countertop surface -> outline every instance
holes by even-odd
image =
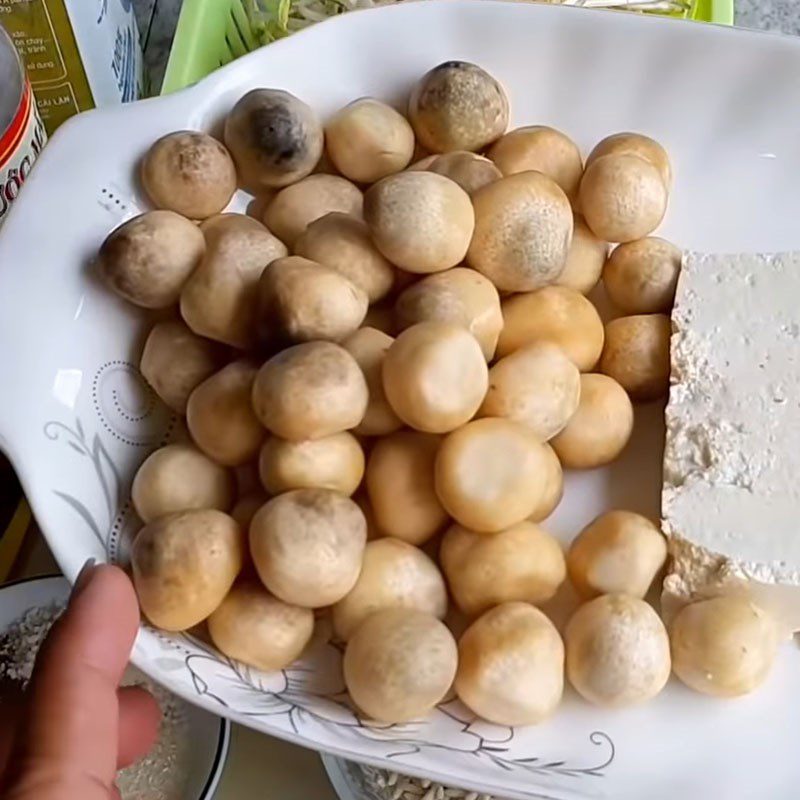
[[[214,800],[241,800],[248,798],[263,800],[334,800],[336,796],[329,784],[318,754],[235,727],[231,749],[223,780]],[[145,52],[145,61],[151,89],[156,90],[162,79],[182,0],[134,0]],[[800,35],[800,0],[736,0],[736,25]],[[18,575],[44,574],[58,571],[42,541],[32,542],[14,572]]]

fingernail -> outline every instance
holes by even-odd
[[[92,557],[86,561],[79,572],[72,589],[71,598],[75,598],[86,586],[88,584],[95,567],[96,559]]]

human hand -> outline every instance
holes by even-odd
[[[139,610],[133,586],[124,572],[115,566],[87,564],[76,582],[67,610],[53,627],[40,652],[17,725],[12,720],[0,719],[0,799],[5,800],[119,800],[120,795],[114,784],[117,771],[144,756],[155,742],[161,713],[153,697],[142,688],[118,688],[138,630]]]

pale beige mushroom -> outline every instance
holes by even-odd
[[[431,152],[440,153],[457,150],[480,151],[504,133],[509,120],[509,101],[501,85],[488,73],[476,65],[461,61],[447,61],[431,69],[413,89],[409,102],[409,118],[419,141]]]
[[[390,106],[373,98],[361,98],[349,104],[335,114],[325,126],[326,148],[332,162],[342,175],[355,182],[369,184],[402,170],[408,166],[414,153],[415,139],[411,125],[400,113]]]
[[[256,343],[257,294],[258,281],[265,267],[274,260],[287,255],[287,248],[258,221],[241,214],[222,214],[206,220],[200,228],[206,241],[206,256],[183,288],[180,299],[181,316],[196,334],[244,349],[252,347]]]
[[[287,344],[323,340],[338,341],[354,332],[362,323],[368,308],[368,299],[366,293],[337,271],[299,256],[290,256],[273,261],[263,272],[258,286],[259,302],[258,328],[260,341],[270,349]]]
[[[131,491],[131,498],[138,516],[146,523],[167,515],[181,511],[206,509],[229,510],[234,500],[234,480],[230,471],[217,464],[192,445],[175,443],[165,446],[154,452],[141,464],[134,478]]]
[[[566,263],[573,230],[573,214],[568,198],[554,181],[541,173],[528,172],[501,178],[474,193],[475,229],[467,254],[467,264],[487,276],[501,291],[524,292],[540,288],[556,280],[562,272]]]
[[[576,290],[561,286],[549,286],[534,292],[512,296],[503,301],[502,310],[505,324],[498,341],[497,355],[503,357],[526,345],[534,343],[549,343],[560,347],[582,373],[595,367],[601,355],[604,341],[604,329],[602,321],[593,304]]]
[[[196,335],[182,321],[157,322],[147,337],[140,362],[140,371],[148,383],[167,406],[181,415],[185,415],[188,399],[192,390],[223,366],[225,349],[214,342]]]
[[[144,213],[127,221],[112,231],[100,247],[97,265],[100,275],[109,288],[135,305],[150,309],[165,308],[177,302],[183,287],[197,267],[205,252],[205,243],[202,234],[195,224],[173,211],[159,210]]]
[[[605,328],[605,344],[599,367],[601,372],[613,378],[628,392],[632,399],[639,401],[648,401],[666,396],[669,390],[671,321],[668,316],[661,314],[651,314],[618,318],[608,323]]]
[[[259,466],[261,480],[266,491],[273,495],[299,488],[322,488],[335,490],[347,495],[352,495],[361,483],[365,467],[364,453],[357,439],[349,432],[340,432],[322,438],[299,441],[289,441],[272,436],[268,438],[261,450]]]
[[[367,542],[360,575],[353,589],[333,607],[333,625],[338,638],[346,642],[363,621],[372,614],[386,608],[412,608],[442,619],[447,611],[448,599],[444,580],[436,564],[423,551],[404,541],[388,537]]]
[[[386,535],[392,536],[416,545],[422,544],[435,535],[447,522],[447,515],[434,490],[434,464],[441,437],[410,431],[399,431],[377,441],[369,455],[366,470],[366,486],[378,528]]]
[[[562,465],[551,445],[545,443],[544,447],[546,455],[545,487],[538,505],[528,517],[531,522],[540,522],[546,519],[556,510],[562,499],[564,491],[564,481]]]
[[[235,586],[208,620],[208,632],[215,646],[228,657],[268,672],[284,669],[299,658],[311,639],[314,627],[314,614],[312,610],[285,603],[270,595],[265,588],[254,582],[246,582]]]
[[[462,261],[467,252],[474,229],[475,217],[469,195],[453,181],[443,176],[425,171],[407,171],[388,177],[373,185],[364,196],[364,216],[378,250],[391,262],[402,269],[416,273],[438,272],[455,266]]]
[[[162,137],[153,144],[142,161],[140,173],[144,189],[155,207],[174,211],[190,219],[203,219],[222,212],[230,201],[237,187],[237,179],[235,165],[228,150],[212,136],[196,131],[178,131]]]
[[[214,461],[227,466],[238,466],[254,459],[258,453],[266,433],[253,411],[251,397],[257,370],[251,363],[238,361],[230,364],[199,385],[190,396],[187,407],[187,426],[196,445]]]
[[[544,446],[528,427],[508,419],[486,418],[471,422],[445,437],[440,445],[435,464],[435,487],[437,496],[447,512],[464,527],[481,532],[501,531],[526,519],[538,506],[544,493],[547,474],[547,457]]]
[[[669,157],[663,146],[651,138],[639,133],[624,132],[609,136],[596,145],[587,159],[586,164],[587,168],[600,157],[609,155],[626,154],[635,155],[651,163],[658,169],[665,186],[669,189],[672,183],[672,171]]]
[[[475,532],[458,525],[451,526],[443,537],[440,552],[440,560],[453,598],[462,612],[469,616],[478,615],[492,607],[511,601],[521,601],[533,604],[540,604],[552,598],[566,577],[565,559],[561,546],[557,540],[532,522],[523,521],[497,533],[488,534]]]
[[[615,248],[608,259],[603,270],[603,281],[606,292],[615,305],[628,314],[668,313],[672,308],[682,261],[682,251],[671,243],[656,237],[648,237],[643,239],[623,244]]]
[[[139,531],[132,546],[131,559],[134,583],[142,612],[153,625],[168,631],[184,631],[200,623],[220,606],[242,567],[244,556],[243,538],[237,523],[228,515],[216,510],[195,510],[172,514],[149,523]]]
[[[504,417],[525,424],[545,443],[563,429],[577,409],[580,397],[580,374],[577,368],[561,348],[548,342],[536,342],[519,349],[497,361],[489,370],[489,387],[478,415],[485,417]]]
[[[489,159],[468,151],[455,151],[434,157],[424,168],[428,171],[442,175],[456,182],[466,192],[471,195],[479,189],[501,178],[502,174],[495,164]]]
[[[574,221],[573,235],[566,263],[562,272],[554,283],[558,285],[573,289],[585,295],[594,289],[601,277],[608,253],[608,244],[595,236],[588,227],[582,218],[575,216]]]
[[[267,206],[263,216],[264,225],[291,249],[310,224],[332,212],[344,213],[360,220],[363,216],[363,194],[353,183],[339,176],[323,174],[313,174],[283,189],[274,196]]]
[[[673,620],[670,631],[674,670],[679,679],[695,691],[719,697],[736,697],[752,692],[766,681],[776,659],[780,638],[776,623],[764,611],[744,597],[722,596],[693,603],[683,608]]]
[[[446,626],[434,616],[410,608],[389,608],[374,613],[365,620],[349,640],[343,662],[344,680],[353,702],[369,718],[383,722],[400,723],[424,717],[435,705],[443,700],[451,685],[456,672],[458,657],[456,642]]]
[[[332,212],[311,223],[295,242],[294,253],[336,270],[366,293],[370,303],[378,302],[389,294],[394,284],[395,269],[380,253],[372,242],[367,226],[362,220],[344,213]]]
[[[389,404],[401,420],[415,429],[430,433],[445,433],[463,425],[475,415],[486,393],[488,382],[488,371],[482,350],[476,339],[464,328],[450,323],[434,322],[422,322],[403,331],[390,346],[384,359],[382,371],[383,387]]]
[[[617,594],[599,597],[580,607],[571,618],[565,630],[566,668],[568,679],[577,692],[592,704],[605,707],[616,708],[640,704],[652,699],[662,691],[670,676],[671,666],[669,637],[663,623],[655,611],[643,600],[625,595]]]
[[[354,428],[362,421],[368,404],[368,390],[365,378],[357,362],[345,349],[334,343],[317,341],[300,344],[283,351],[266,362],[259,371],[253,386],[252,405],[259,420],[275,435],[292,441],[319,438]]]
[[[435,321],[451,323],[462,326],[476,338],[488,362],[493,358],[503,322],[499,294],[490,280],[474,270],[458,267],[423,278],[404,290],[397,299],[395,306],[395,321],[401,331],[422,321]]]
[[[360,573],[366,538],[366,521],[359,507],[349,498],[335,491],[324,489],[299,489],[282,494],[268,501],[255,515],[250,526],[250,551],[260,579],[272,594],[287,603],[308,608],[322,608],[338,602],[354,587]]]
[[[288,92],[274,89],[254,89],[246,94],[236,103],[226,119],[224,129],[224,140],[235,161],[240,181],[245,187],[254,191],[283,187],[296,182],[311,173],[322,156],[324,135],[322,126],[316,114],[310,107]]]
[[[571,582],[582,597],[591,598],[604,594],[624,594],[635,597],[644,598],[668,558],[666,540],[656,525],[644,516],[630,511],[615,510],[602,514],[585,527],[573,541],[568,552],[567,564]]]
[[[551,440],[551,444],[563,466],[574,469],[589,469],[609,463],[618,457],[629,441],[633,428],[633,408],[626,392],[616,381],[606,375],[596,374],[583,374],[581,378],[581,394],[578,409],[562,431]]]
[[[609,242],[629,242],[649,235],[657,228],[665,216],[668,200],[668,190],[657,167],[636,155],[628,154],[603,156],[592,162],[584,172],[579,191],[579,202],[581,211],[589,227],[597,237]]]
[[[499,725],[512,726],[538,724],[554,714],[562,699],[564,679],[564,646],[556,627],[542,612],[527,603],[509,602],[489,610],[466,630],[459,641],[458,652],[459,660],[455,686],[458,697],[470,710],[485,720]]]
[[[382,371],[386,353],[394,340],[390,335],[371,327],[362,327],[342,342],[342,346],[352,355],[363,372],[366,380],[369,396],[367,408],[362,420],[354,430],[356,434],[364,436],[384,436],[397,430],[404,424],[392,409],[386,397],[383,386]]]
[[[522,172],[535,171],[547,175],[561,187],[571,202],[575,201],[583,170],[581,154],[576,144],[565,134],[553,128],[545,126],[527,126],[510,131],[500,138],[490,149],[488,155],[504,175],[510,175]]]

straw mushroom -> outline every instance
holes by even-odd
[[[419,142],[432,153],[443,153],[457,150],[480,151],[503,134],[507,127],[509,116],[509,102],[503,88],[492,76],[476,65],[461,61],[447,61],[433,68],[416,84],[409,101],[409,117]]]
[[[551,716],[561,702],[563,691],[564,645],[553,623],[539,610],[527,603],[509,602],[489,610],[469,627],[460,638],[458,649],[458,669],[455,681],[455,689],[460,700],[477,715],[492,723],[510,726],[538,724]]]
[[[339,212],[361,220],[363,213],[363,194],[353,183],[340,176],[323,174],[313,174],[279,191],[268,204],[264,213],[263,220],[268,229],[290,248],[294,247],[298,239],[306,230],[309,225],[330,213]]]
[[[251,363],[241,361],[231,363],[199,385],[191,394],[187,406],[187,424],[193,440],[202,451],[217,463],[229,466],[239,466],[256,458],[265,436],[265,431],[253,411],[251,397],[257,370]]]
[[[323,438],[298,441],[289,441],[272,436],[268,438],[261,450],[259,464],[261,482],[268,493],[276,495],[289,490],[304,488],[323,488],[336,490],[348,496],[353,494],[358,487],[364,474],[365,462],[364,453],[357,439],[349,432],[340,432]]]
[[[258,324],[260,340],[268,347],[318,340],[338,341],[354,332],[362,322],[368,309],[368,299],[366,293],[337,271],[299,256],[291,256],[273,261],[263,272],[259,282],[259,313]]]
[[[558,346],[547,342],[538,342],[523,347],[497,361],[489,370],[489,388],[479,412],[480,416],[509,418],[526,425],[545,443],[563,429],[578,407],[580,396],[580,374],[576,366]]]
[[[668,394],[670,374],[670,348],[671,326],[670,318],[663,314],[649,314],[618,318],[608,323],[605,328],[605,344],[599,367],[601,372],[613,378],[628,392],[632,399],[640,401],[655,400]]]
[[[505,324],[498,341],[497,356],[504,357],[526,345],[534,343],[547,343],[560,347],[582,373],[593,369],[601,356],[605,335],[602,321],[594,305],[576,290],[561,286],[549,286],[534,292],[516,295],[503,300],[502,309]]]
[[[629,441],[633,428],[633,409],[627,393],[616,381],[605,375],[584,373],[581,377],[581,389],[578,409],[561,432],[551,440],[552,446],[564,467],[575,469],[589,469],[609,463],[618,457]]]
[[[490,280],[474,270],[457,267],[452,269],[426,277],[405,289],[398,298],[395,305],[395,320],[399,329],[403,330],[420,322],[429,321],[447,322],[462,326],[476,338],[488,362],[493,358],[503,323],[499,294]]]
[[[780,640],[777,625],[764,611],[744,597],[722,596],[693,603],[683,608],[672,622],[670,633],[673,657],[673,668],[678,678],[695,691],[719,697],[735,697],[750,693],[764,683],[775,661]]]
[[[566,668],[568,679],[577,692],[594,705],[615,708],[639,704],[650,700],[660,693],[668,681],[671,670],[670,643],[664,624],[650,605],[640,599],[620,594],[600,596],[580,607],[571,618],[565,630]]]
[[[363,372],[367,383],[369,397],[366,411],[362,420],[354,429],[355,433],[362,436],[383,436],[398,430],[403,423],[391,407],[384,391],[382,374],[385,357],[394,340],[390,335],[371,327],[362,327],[342,342],[342,346],[351,354]]]
[[[525,292],[540,288],[556,280],[565,267],[573,230],[573,216],[569,200],[561,188],[550,178],[540,173],[526,172],[502,178],[485,186],[474,194],[475,230],[467,254],[468,264],[486,276],[502,291]]]
[[[315,112],[307,105],[287,92],[274,89],[255,89],[244,95],[235,105],[225,121],[224,140],[235,161],[240,180],[247,188],[260,190],[283,187],[296,182],[310,174],[319,161],[323,151],[323,128]]]
[[[151,330],[145,343],[140,362],[140,371],[148,383],[167,406],[181,415],[185,415],[189,396],[197,386],[217,371],[223,364],[224,348],[213,342],[196,335],[181,321],[158,322]]]
[[[252,406],[258,419],[275,435],[290,440],[317,439],[356,427],[363,419],[368,403],[368,389],[364,375],[353,357],[343,348],[331,342],[313,341],[288,348],[267,361],[259,371],[253,385]]]
[[[294,250],[295,254],[324,265],[337,271],[366,293],[370,303],[378,302],[388,295],[394,285],[395,273],[393,266],[384,258],[373,244],[366,224],[360,219],[344,213],[332,212],[311,223],[295,242]]]
[[[531,522],[523,521],[502,531],[488,535],[468,530],[458,525],[451,526],[443,537],[440,552],[441,563],[452,595],[460,610],[468,616],[480,615],[489,608],[510,601],[522,601],[534,604],[540,604],[552,598],[566,577],[565,561],[561,546],[556,539]]]
[[[547,455],[537,435],[526,426],[511,420],[498,418],[484,418],[467,424],[445,437],[440,446],[435,465],[435,489],[439,499],[447,512],[464,527],[480,532],[497,532],[523,521],[538,507],[544,493],[547,474]]]
[[[342,175],[359,183],[370,184],[406,168],[410,162],[414,152],[414,133],[409,123],[400,113],[390,106],[372,98],[361,98],[349,104],[334,115],[325,128],[326,147],[331,160]]]
[[[223,601],[243,565],[244,554],[243,537],[238,525],[231,517],[217,510],[191,510],[162,517],[146,525],[139,531],[132,546],[131,559],[134,583],[142,612],[153,625],[167,631],[184,631],[200,623],[216,610]]]
[[[670,190],[672,182],[672,170],[668,154],[662,145],[651,138],[639,133],[624,132],[609,136],[601,141],[591,152],[586,162],[587,169],[595,160],[607,155],[628,154],[637,156],[651,163],[657,168],[666,188]]]
[[[333,607],[333,622],[336,635],[346,642],[363,621],[370,615],[385,608],[410,608],[425,612],[441,620],[447,611],[448,599],[444,580],[435,563],[421,550],[399,539],[388,537],[366,543],[360,575],[353,589]]]
[[[455,182],[440,175],[428,172],[407,171],[383,179],[368,190],[364,199],[364,216],[378,250],[391,262],[402,269],[415,273],[428,273],[441,271],[455,266],[463,260],[473,233],[475,217],[469,195]]]
[[[611,242],[629,242],[647,236],[655,230],[664,218],[668,200],[668,190],[657,167],[636,155],[631,154],[606,155],[594,161],[587,167],[580,185],[579,200],[581,211],[589,227],[598,238]]]
[[[230,201],[237,187],[236,169],[230,154],[224,146],[214,138],[204,133],[193,131],[178,131],[162,137],[153,144],[142,161],[141,176],[145,191],[156,208],[172,210],[190,219],[203,219],[222,212]]]
[[[675,245],[656,237],[648,237],[640,240],[620,245],[613,250],[603,269],[603,281],[606,292],[614,304],[627,314],[668,313],[672,308],[682,261],[682,253]]]
[[[353,501],[340,493],[326,489],[299,489],[282,494],[268,501],[255,515],[250,526],[250,551],[259,577],[268,590],[286,603],[308,608],[321,608],[338,602],[354,587],[360,573],[366,538],[366,523],[363,513]]]
[[[107,237],[99,250],[98,267],[101,277],[112,290],[135,305],[150,309],[166,308],[177,302],[183,287],[200,262],[205,251],[205,244],[202,233],[191,221],[172,211],[158,210],[144,213],[122,224]]]
[[[206,256],[183,288],[180,299],[181,316],[196,334],[243,349],[249,349],[255,344],[258,297],[258,281],[267,264],[288,254],[287,248],[258,221],[241,214],[222,214],[206,220],[200,227],[206,242]]]
[[[175,443],[165,446],[154,452],[141,464],[134,478],[131,493],[134,508],[145,524],[168,514],[195,509],[216,509],[228,512],[234,500],[234,480],[230,471],[215,463],[192,445]]]
[[[583,165],[579,149],[569,137],[556,129],[545,126],[529,126],[512,130],[500,138],[489,150],[489,157],[505,176],[532,170],[545,174],[558,184],[570,200],[574,202],[583,171]]]
[[[357,629],[348,643],[343,662],[345,684],[354,702],[367,717],[381,722],[398,723],[423,717],[444,698],[450,688],[456,672],[458,655],[456,643],[447,627],[435,617],[415,609],[405,608],[388,608],[372,614]]]
[[[450,323],[434,322],[422,322],[402,332],[390,346],[384,359],[382,372],[384,389],[388,402],[399,418],[408,425],[418,430],[430,433],[443,433],[453,430],[471,419],[481,405],[488,386],[488,371],[483,353],[476,339],[464,328]]]
[[[314,614],[312,610],[285,603],[272,596],[261,586],[254,582],[246,582],[235,586],[208,620],[208,632],[215,646],[228,657],[268,672],[284,669],[299,658],[311,639],[314,627]]]
[[[366,486],[377,526],[386,535],[395,537],[416,545],[421,545],[435,535],[447,521],[447,515],[434,489],[434,465],[441,437],[410,431],[399,431],[377,441],[369,456],[366,471]]]
[[[573,235],[566,263],[562,272],[554,283],[558,285],[573,289],[585,295],[594,289],[601,277],[608,253],[608,244],[595,236],[588,227],[582,218],[575,216],[574,221]]]
[[[602,514],[585,527],[573,541],[568,552],[567,565],[572,584],[582,597],[589,598],[604,594],[624,594],[634,597],[644,598],[667,559],[667,547],[665,538],[653,522],[639,514],[628,511],[615,510]]]

